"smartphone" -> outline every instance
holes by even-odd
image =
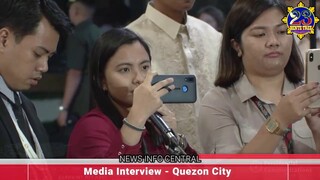
[[[174,89],[160,98],[165,103],[194,103],[197,99],[196,77],[194,75],[186,74],[180,74],[178,75],[155,75],[152,81],[152,85],[162,80],[169,78],[173,78],[174,80],[173,84],[175,85],[175,89]]]
[[[320,82],[320,49],[309,49],[306,54],[305,67],[305,82],[308,83],[313,81],[316,82]],[[320,99],[310,105],[309,107],[315,108],[320,107]]]

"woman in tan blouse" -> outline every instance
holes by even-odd
[[[201,142],[205,153],[314,153],[320,151],[320,108],[309,108],[310,104],[320,98],[320,92],[319,83],[313,82],[303,85],[303,64],[292,35],[286,35],[287,27],[281,20],[287,13],[287,9],[281,0],[242,0],[235,2],[226,20],[224,29],[218,75],[215,83],[216,87],[210,90],[204,98],[200,110],[199,129]]]

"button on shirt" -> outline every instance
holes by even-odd
[[[186,15],[186,23],[182,24],[178,23],[152,7],[151,3],[149,3],[145,13],[139,18],[130,24],[127,27],[143,37],[150,46],[152,61],[152,70],[158,72],[158,74],[194,74],[197,79],[197,87],[198,93],[197,102],[194,104],[171,104],[167,106],[176,114],[178,126],[178,133],[185,134],[191,146],[201,153],[201,148],[198,141],[197,124],[197,113],[201,99],[213,84],[216,74],[216,69],[218,65],[218,58],[222,35],[209,25],[191,16]]]

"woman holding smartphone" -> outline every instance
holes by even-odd
[[[168,93],[174,86],[168,86],[173,82],[172,78],[165,79],[151,86],[152,79],[155,74],[150,72],[151,60],[150,51],[148,46],[144,40],[128,29],[114,29],[107,32],[100,37],[96,43],[92,53],[90,78],[93,92],[97,105],[97,107],[82,117],[76,125],[70,137],[67,156],[71,158],[114,158],[124,154],[159,154],[164,155],[169,153],[163,136],[155,126],[148,118],[157,111],[163,115],[163,119],[174,126],[176,125],[174,114],[164,107],[160,97]],[[183,144],[186,151],[191,154],[197,153],[189,147],[181,137],[180,145]],[[170,89],[165,88],[167,85]]]
[[[287,35],[287,26],[280,20],[287,15],[287,8],[282,0],[243,0],[235,2],[226,20],[224,28],[218,75],[215,81],[216,87],[207,92],[200,109],[199,130],[205,153],[314,153],[320,151],[320,108],[309,108],[310,104],[320,98],[319,83],[315,82],[303,84],[303,64],[292,35]]]

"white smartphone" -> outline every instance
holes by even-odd
[[[309,49],[306,54],[305,67],[305,81],[306,83],[313,82],[320,82],[320,49]],[[319,100],[311,104],[309,107],[316,108],[320,107],[320,98]]]

